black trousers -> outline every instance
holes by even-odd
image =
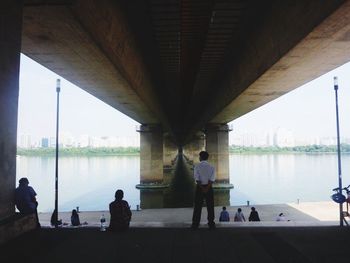
[[[192,220],[192,225],[195,226],[199,226],[201,217],[201,213],[204,199],[205,199],[207,208],[208,218],[207,216],[209,226],[214,225],[215,225],[214,220],[215,217],[214,212],[214,198],[212,186],[206,193],[203,193],[199,185],[197,185],[195,193],[194,208]]]

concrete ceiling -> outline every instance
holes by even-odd
[[[332,0],[230,0],[127,0],[113,1],[99,0],[53,1],[24,0],[22,52],[38,62],[115,108],[143,124],[160,123],[179,145],[186,143],[196,131],[203,129],[207,123],[226,123],[270,101],[350,60],[350,1]]]

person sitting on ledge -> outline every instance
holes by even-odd
[[[55,208],[52,214],[50,222],[52,227],[53,226],[60,226],[64,225],[62,223],[62,219],[58,219],[58,213],[56,209]]]
[[[114,231],[119,231],[128,230],[131,219],[132,214],[130,208],[130,207],[127,201],[123,200],[124,195],[123,191],[119,189],[119,190],[116,191],[115,196],[115,201],[111,202],[109,205],[110,214],[111,214],[109,229],[107,230]]]
[[[230,217],[228,212],[226,211],[226,207],[224,206],[223,205],[222,210],[220,214],[219,221],[222,222],[228,222],[230,221]]]
[[[280,213],[276,219],[276,221],[291,221],[287,219],[283,213]]]
[[[80,226],[80,219],[76,209],[74,209],[72,210],[71,219],[71,225],[74,226]]]
[[[37,221],[38,227],[40,227],[39,219],[38,218],[37,209],[38,203],[36,199],[36,195],[37,195],[33,188],[29,185],[29,180],[24,177],[19,180],[19,185],[15,190],[15,204],[20,213],[21,214],[25,215],[32,214],[34,213]]]
[[[255,208],[256,207],[251,207],[251,212],[249,217],[249,221],[260,221],[259,215]]]
[[[234,220],[236,222],[244,222],[246,221],[243,213],[241,208],[238,208],[237,212],[235,213]]]

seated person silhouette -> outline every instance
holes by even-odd
[[[254,206],[253,208],[252,206],[251,211],[249,218],[249,221],[260,221],[259,215]]]
[[[291,221],[289,220],[285,217],[284,213],[280,213],[276,219],[276,221]]]
[[[230,217],[228,212],[226,211],[226,207],[224,207],[226,206],[222,207],[222,210],[220,214],[219,221],[222,222],[228,222],[230,221]]]
[[[37,195],[33,188],[29,186],[29,182],[27,178],[21,178],[19,181],[19,186],[16,188],[15,193],[15,203],[17,208],[21,214],[28,214],[35,213],[37,208],[38,203],[36,200],[36,195]]]
[[[62,226],[62,219],[59,219],[58,221],[58,213],[56,209],[55,209],[53,213],[52,214],[50,222],[51,222],[51,226]]]
[[[74,209],[72,210],[71,219],[71,225],[74,226],[79,226],[80,224],[80,219],[76,209]]]
[[[29,180],[24,177],[19,180],[19,185],[15,190],[15,204],[20,213],[21,214],[26,215],[31,214],[35,214],[38,223],[38,227],[40,227],[37,211],[38,201],[37,203],[36,196],[37,194],[31,186],[29,186]]]
[[[116,191],[115,196],[115,201],[111,202],[109,205],[110,214],[111,214],[109,229],[111,231],[120,231],[127,230],[129,227],[130,222],[132,213],[131,213],[129,205],[127,201],[123,200],[123,195],[124,197],[123,191],[119,189],[119,190]]]
[[[244,222],[246,221],[243,213],[241,208],[238,208],[238,209],[234,217],[234,221],[237,222]]]

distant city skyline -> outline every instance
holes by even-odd
[[[337,140],[336,136],[328,137],[305,137],[301,139],[295,138],[293,131],[285,129],[284,127],[280,127],[275,130],[271,130],[268,132],[258,134],[253,132],[239,133],[234,133],[229,144],[234,146],[257,147],[272,147],[270,146],[283,147],[306,146],[313,145],[324,145],[328,146],[337,144]],[[69,132],[61,132],[59,142],[60,146],[66,148],[75,147],[80,148],[89,147],[93,148],[106,147],[140,147],[140,138],[138,133],[137,136],[99,136],[101,137],[84,134],[75,137]],[[33,138],[31,134],[19,134],[18,139],[18,147],[23,148],[42,148],[55,147],[56,143],[56,139],[54,136],[50,137],[44,137],[37,139]],[[341,143],[350,144],[350,138],[343,137]]]
[[[18,137],[22,134],[30,134],[35,139],[54,137],[55,131],[56,95],[55,87],[56,79],[61,78],[60,109],[60,132],[69,131],[75,137],[85,134],[94,137],[108,136],[113,137],[134,137],[140,136],[136,131],[137,122],[91,95],[25,56],[21,54],[20,87],[18,125]],[[339,82],[339,104],[341,137],[350,137],[350,102],[350,77],[350,62],[310,82],[267,104],[250,112],[231,122],[233,130],[230,134],[230,146],[239,134],[247,133],[262,134],[281,128],[292,131],[296,141],[302,141],[308,138],[336,137],[335,118],[335,108],[333,84],[333,76],[338,76]]]
[[[71,132],[62,132],[59,136],[59,143],[60,147],[67,148],[72,148],[74,147],[79,148],[83,148],[87,147],[96,148],[105,147],[103,148],[124,147],[140,147],[140,141],[139,136],[125,136],[121,137],[111,136],[91,136],[87,134],[83,134],[76,137],[72,136]],[[20,134],[18,137],[18,147],[27,149],[34,148],[47,148],[56,146],[56,139],[54,136],[50,137],[33,138],[31,134]]]

